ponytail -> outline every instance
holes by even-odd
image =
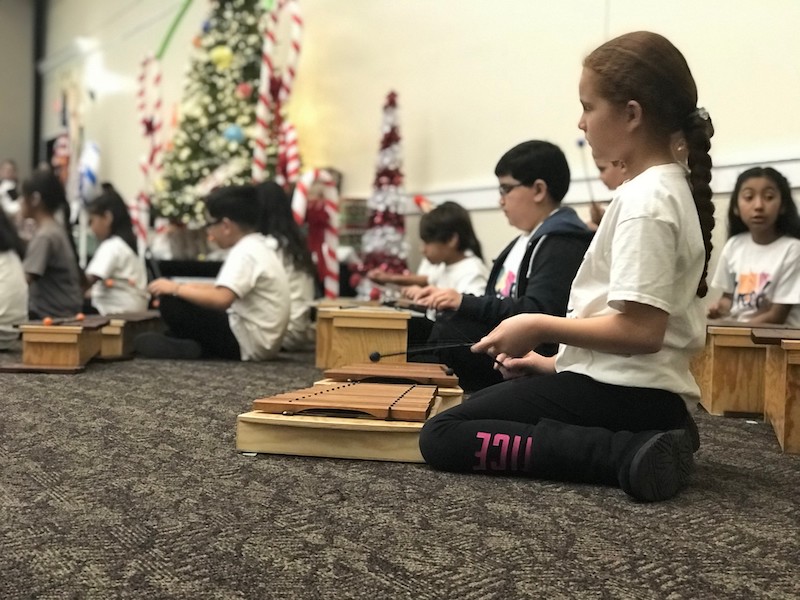
[[[700,108],[692,112],[685,122],[683,130],[685,135],[688,149],[689,183],[699,219],[705,251],[705,262],[702,275],[697,290],[697,295],[702,298],[706,296],[708,289],[707,279],[709,262],[712,250],[711,234],[715,225],[714,212],[714,206],[712,202],[712,191],[710,186],[712,162],[709,152],[711,146],[710,140],[714,132],[713,124],[705,109]]]

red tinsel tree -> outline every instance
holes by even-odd
[[[372,196],[368,200],[367,206],[369,213],[368,228],[362,239],[362,264],[359,270],[364,274],[375,268],[391,273],[408,273],[407,262],[408,249],[405,237],[405,224],[403,215],[400,210],[404,201],[401,147],[397,113],[397,94],[393,91],[388,94],[383,110],[382,135]],[[362,298],[379,299],[382,294],[381,289],[367,278],[362,277],[356,288],[358,296]]]

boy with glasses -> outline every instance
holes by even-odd
[[[428,341],[432,345],[465,342],[477,342],[505,318],[522,313],[543,313],[564,317],[571,284],[593,235],[572,208],[560,206],[570,184],[570,172],[564,153],[556,146],[548,142],[533,140],[516,145],[501,157],[495,169],[499,184],[500,205],[509,223],[523,232],[508,245],[494,262],[484,296],[478,296],[459,293],[451,289],[430,289],[413,301],[441,312]],[[485,355],[474,354],[466,347],[439,351],[435,359],[453,368],[465,390],[473,391],[502,381],[502,375],[494,369],[492,359]],[[542,355],[551,356],[558,350],[554,344],[536,348]]]

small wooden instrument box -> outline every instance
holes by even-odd
[[[82,370],[89,361],[100,353],[102,341],[101,329],[109,323],[108,317],[89,316],[82,320],[55,319],[52,325],[45,325],[41,322],[32,322],[21,326],[23,352],[22,361],[24,366],[37,368],[33,370],[76,372]]]
[[[131,357],[133,352],[133,342],[136,336],[146,332],[163,330],[163,325],[158,311],[153,310],[138,312],[109,315],[110,323],[101,329],[102,339],[100,357],[105,360],[123,359]]]
[[[768,344],[765,373],[765,397],[764,418],[773,428],[780,446],[785,453],[800,454],[800,330],[762,329],[754,328],[752,334],[754,340]]]
[[[460,402],[464,396],[456,377],[445,373],[445,366],[417,363],[366,365],[373,368],[373,373],[358,373],[363,364],[343,367],[344,375],[337,368],[325,372],[326,378],[312,387],[255,401],[252,410],[237,417],[237,450],[241,452],[266,453],[322,457],[407,462],[424,462],[419,450],[419,433],[426,419]],[[438,379],[450,387],[443,388],[431,382],[432,377]],[[375,368],[386,368],[385,372],[379,376],[374,373]],[[402,377],[397,376],[398,369],[404,372]],[[385,383],[372,383],[379,378]]]
[[[367,362],[371,353],[404,353],[407,349],[407,337],[408,321],[411,316],[410,312],[382,306],[326,307],[320,306],[317,318],[316,347],[316,367],[322,369],[340,366],[357,362]],[[387,362],[407,362],[404,354],[381,359]]]
[[[711,415],[759,415],[764,413],[764,393],[767,346],[753,341],[751,337],[752,328],[739,324],[734,325],[709,325],[707,329],[706,348],[692,362],[691,369],[701,391],[701,404]]]

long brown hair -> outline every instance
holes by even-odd
[[[705,250],[705,265],[696,293],[703,298],[709,289],[707,283],[708,265],[712,248],[711,235],[715,222],[710,184],[711,176],[710,139],[713,135],[713,125],[706,111],[697,109],[697,88],[686,60],[677,48],[663,36],[650,32],[640,31],[622,35],[603,44],[586,57],[583,66],[597,74],[598,93],[610,102],[624,105],[632,99],[641,105],[645,124],[656,135],[667,137],[676,132],[682,132],[688,148],[689,183],[699,218]]]

